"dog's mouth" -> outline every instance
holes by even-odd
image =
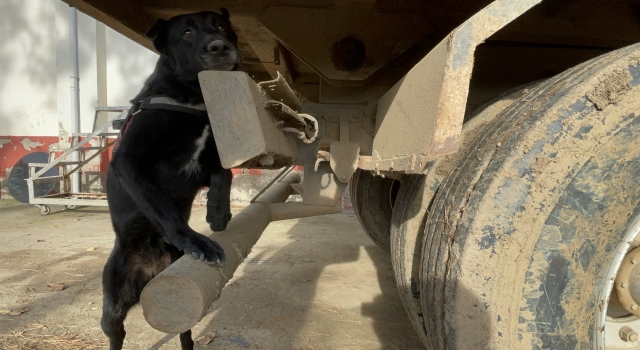
[[[205,70],[225,71],[232,71],[236,69],[237,64],[235,63],[230,63],[228,64],[220,64],[209,67]]]
[[[224,57],[215,56],[208,54],[203,55],[200,57],[200,61],[204,70],[229,71],[236,70],[237,66],[241,61],[240,54],[233,52]]]

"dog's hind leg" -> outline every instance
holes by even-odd
[[[109,339],[109,350],[122,350],[124,340],[126,333],[124,326],[124,321],[127,312],[130,307],[123,307],[123,305],[119,305],[111,304],[105,300],[103,303],[103,314],[101,320],[101,327],[103,331]]]
[[[192,334],[191,330],[188,330],[188,331],[181,333],[180,336],[181,349],[184,350],[193,350],[194,348],[194,342],[192,338]]]
[[[230,194],[233,176],[232,171],[229,169],[220,168],[220,170],[212,174],[210,178],[209,190],[207,194],[207,209],[206,220],[210,225],[211,231],[223,231],[226,227],[231,218],[230,205]]]
[[[124,321],[130,308],[137,303],[137,298],[131,293],[127,291],[132,289],[131,282],[127,277],[126,258],[116,246],[112,252],[103,271],[103,311],[101,321],[101,327],[106,336],[109,338],[110,350],[121,350],[126,333],[124,327]]]

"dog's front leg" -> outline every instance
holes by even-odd
[[[230,169],[221,168],[219,171],[215,172],[211,175],[209,190],[207,194],[207,209],[206,220],[210,225],[211,231],[224,231],[232,215],[230,209],[230,194],[233,175]]]
[[[225,262],[224,252],[218,243],[199,233],[190,228],[184,217],[181,216],[178,208],[165,193],[160,190],[150,179],[150,167],[145,167],[143,162],[135,157],[127,157],[122,154],[126,152],[121,151],[115,155],[110,166],[126,191],[135,202],[138,207],[151,222],[155,226],[162,231],[164,240],[175,247],[196,259],[204,260],[208,263],[215,264],[221,264]]]

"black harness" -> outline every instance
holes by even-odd
[[[114,146],[114,153],[122,137],[131,123],[135,115],[144,110],[165,110],[191,114],[201,116],[208,116],[205,105],[204,103],[193,105],[194,104],[181,103],[170,97],[162,95],[155,96],[151,96],[135,102],[124,119],[118,119],[113,121],[113,128],[120,131]]]

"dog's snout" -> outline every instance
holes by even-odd
[[[239,53],[233,44],[223,39],[213,37],[203,43],[200,50],[200,62],[204,69],[225,70],[232,70],[239,61]]]
[[[222,40],[214,40],[206,46],[207,51],[214,54],[220,55],[224,55],[228,53],[230,49],[230,46]]]

